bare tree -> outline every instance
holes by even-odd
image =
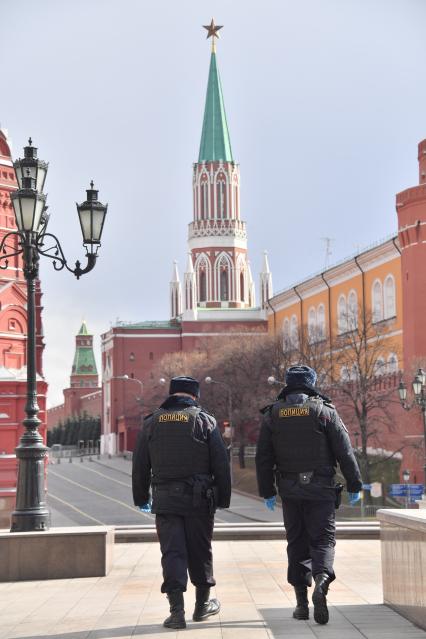
[[[404,444],[398,449],[375,459],[368,455],[368,448],[383,449],[387,432],[396,430],[395,410],[398,400],[396,392],[398,377],[396,370],[397,362],[389,364],[384,357],[384,352],[394,352],[399,360],[398,346],[389,334],[389,329],[386,322],[375,322],[369,312],[358,317],[348,315],[340,325],[341,334],[335,339],[333,351],[333,364],[331,369],[329,390],[341,414],[361,440],[358,452],[362,474],[364,481],[370,484],[372,466],[392,457],[395,453],[402,450]]]

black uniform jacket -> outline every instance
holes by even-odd
[[[358,492],[362,487],[360,471],[352,448],[347,430],[333,405],[327,401],[324,401],[319,420],[319,426],[325,430],[327,441],[335,461],[339,464],[342,473],[347,483],[347,491],[352,492]],[[268,498],[277,494],[276,483],[276,458],[272,440],[270,405],[263,410],[263,418],[257,445],[256,464],[258,487],[260,496]],[[288,498],[317,499],[333,499],[334,491],[332,479],[336,470],[335,466],[316,470],[312,483],[303,486],[295,479],[288,478],[279,481],[279,491],[281,495]],[[289,405],[302,404],[308,399],[308,395],[294,391],[293,394],[283,393],[283,398]]]
[[[197,416],[193,435],[196,440],[206,443],[209,449],[210,467],[210,472],[216,495],[216,508],[229,508],[231,496],[231,485],[230,468],[226,448],[214,417],[202,409]],[[132,482],[134,504],[140,507],[150,500],[152,485],[151,464],[148,445],[148,436],[152,422],[152,415],[148,415],[144,420],[143,427],[139,433],[133,457]],[[194,510],[190,501],[186,496],[180,500],[173,495],[164,500],[164,494],[159,508],[154,497],[153,512],[160,513],[191,514]],[[198,407],[198,403],[189,397],[177,395],[170,395],[160,408],[168,409],[183,409],[191,406]],[[183,481],[188,487],[188,493],[196,478],[190,476]],[[182,483],[181,479],[177,480]]]

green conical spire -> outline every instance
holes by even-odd
[[[231,146],[226,117],[221,84],[216,62],[216,54],[212,50],[206,99],[202,132],[198,162],[208,161],[216,161],[221,160],[231,162],[233,161]]]
[[[78,335],[89,335],[87,328],[87,326],[85,320],[83,320],[82,324],[79,331]]]

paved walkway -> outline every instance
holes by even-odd
[[[187,630],[178,632],[164,629],[161,624],[167,613],[167,600],[160,592],[161,576],[158,544],[116,544],[113,569],[107,577],[100,578],[0,584],[0,639],[47,637],[58,639],[127,639],[134,637],[153,639],[162,636],[202,639],[323,639],[426,639],[426,633],[381,604],[380,549],[378,540],[343,540],[338,542],[336,564],[337,580],[330,589],[330,624],[318,627],[313,621],[294,621],[291,616],[294,599],[292,590],[285,581],[286,562],[283,555],[283,544],[278,541],[227,541],[214,543],[215,561],[216,595],[222,602],[221,614],[202,623],[189,622]],[[191,585],[186,596],[187,619],[191,618],[195,592]]]

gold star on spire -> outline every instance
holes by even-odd
[[[215,38],[219,38],[220,36],[218,32],[222,27],[223,29],[223,25],[215,25],[214,18],[212,18],[210,25],[203,25],[203,29],[204,28],[208,31],[207,35],[207,39],[211,37],[212,37],[212,52],[215,52]]]

